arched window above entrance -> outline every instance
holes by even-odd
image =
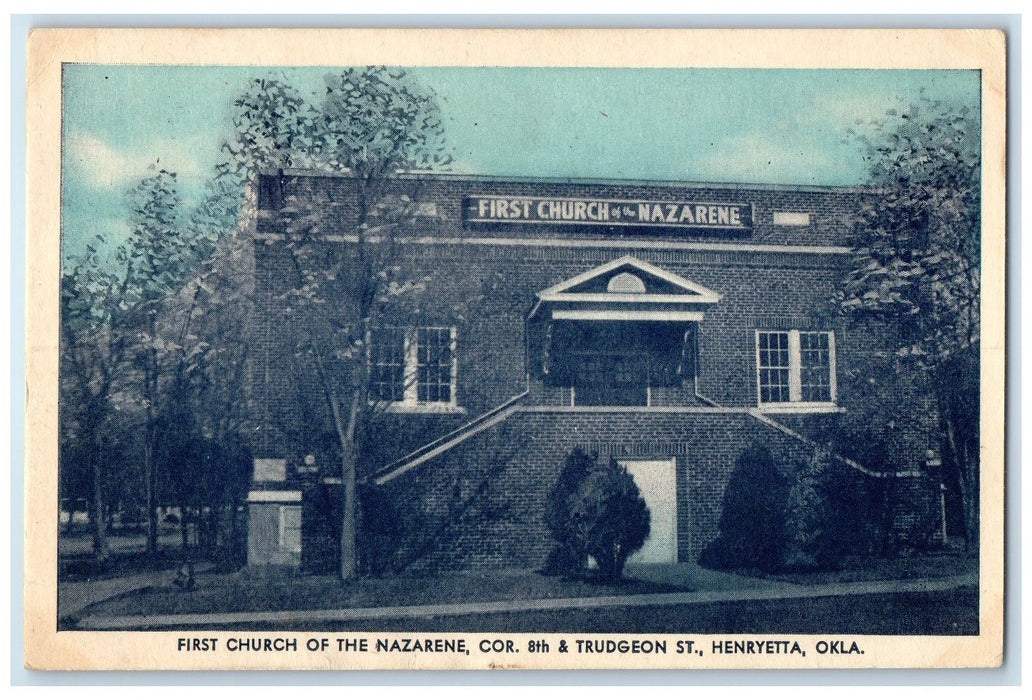
[[[642,294],[646,293],[646,287],[643,281],[637,276],[628,272],[623,272],[612,277],[608,282],[607,289],[607,293],[619,293]]]

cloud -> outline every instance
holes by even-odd
[[[75,179],[76,184],[95,190],[125,189],[134,181],[144,176],[155,163],[165,169],[176,173],[181,178],[196,178],[202,176],[207,169],[198,155],[207,151],[214,163],[215,150],[199,137],[183,139],[152,139],[129,150],[119,149],[98,137],[83,131],[69,133],[65,141],[64,157],[70,170],[83,176]]]
[[[117,152],[102,140],[81,131],[69,135],[65,142],[64,155],[68,166],[81,171],[87,176],[86,180],[93,188],[104,189],[125,185],[135,167],[128,158]]]
[[[62,190],[62,257],[65,263],[84,253],[87,242],[92,242],[97,234],[103,234],[106,240],[100,249],[110,251],[131,236],[125,202],[125,193],[142,178],[153,172],[153,165],[177,173],[177,188],[186,210],[196,202],[206,175],[211,174],[218,147],[199,136],[178,139],[162,138],[148,138],[142,142],[129,141],[117,145],[86,131],[70,131],[65,137],[63,155],[65,168]]]

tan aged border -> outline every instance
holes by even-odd
[[[314,30],[44,29],[30,34],[27,70],[28,253],[26,328],[25,602],[24,617],[26,666],[36,669],[146,669],[535,668],[792,668],[985,667],[1002,663],[1003,567],[1005,210],[1005,37],[1001,31],[979,30]],[[466,639],[471,654],[362,654],[337,652],[333,639],[346,636],[371,639],[404,635],[291,633],[195,633],[190,636],[268,638],[285,636],[298,640],[296,653],[225,653],[176,653],[177,632],[56,632],[58,294],[59,278],[61,115],[61,68],[67,62],[220,65],[347,65],[380,63],[417,66],[518,66],[977,69],[982,72],[983,188],[981,515],[980,635],[967,637],[852,637],[865,649],[865,655],[705,655],[556,654],[559,639],[575,635],[532,635],[550,641],[551,654],[479,653],[480,639],[508,638],[525,649],[530,634],[453,634],[433,636]],[[792,638],[812,650],[820,637],[803,635],[749,637],[770,640]],[[745,639],[731,635],[689,635],[707,648],[715,639]],[[327,651],[307,651],[308,641],[331,640]],[[652,639],[658,635],[618,635],[623,639]]]

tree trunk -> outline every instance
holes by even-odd
[[[220,545],[224,547],[224,540],[222,530],[222,513],[224,506],[220,504],[216,504],[211,507],[207,514],[207,521],[204,548],[209,553],[217,553],[220,549]]]
[[[979,549],[980,531],[979,506],[980,502],[979,493],[978,462],[973,463],[963,443],[955,456],[963,498],[962,503],[965,531],[965,551],[969,553],[976,553]]]
[[[239,510],[236,500],[233,500],[229,514],[230,520],[229,542],[227,548],[232,562],[235,566],[240,559],[239,554],[238,545],[240,537],[239,534]]]
[[[343,510],[342,521],[341,548],[341,579],[346,580],[354,578],[357,573],[357,542],[356,519],[356,476],[354,447],[353,443],[346,447],[342,463]]]
[[[180,521],[182,551],[184,560],[188,558],[189,544],[188,513],[189,511],[186,505],[181,506]]]
[[[353,394],[346,426],[342,422],[339,408],[333,400],[334,415],[342,450],[342,474],[343,504],[342,511],[340,576],[342,580],[349,580],[357,575],[358,558],[357,549],[357,524],[356,520],[357,508],[356,469],[357,455],[355,441],[355,434],[361,403],[361,392],[356,390]]]
[[[144,397],[147,401],[145,419],[145,471],[147,482],[148,530],[147,551],[152,558],[158,555],[157,473],[154,461],[156,422],[154,407],[157,400],[157,352],[152,348],[146,351],[146,365],[144,371]],[[155,312],[148,313],[148,330],[151,338],[156,337],[156,325]]]
[[[109,550],[105,528],[104,512],[102,494],[101,467],[95,457],[92,467],[92,493],[90,519],[93,541],[94,559],[101,564],[106,563],[109,557]]]
[[[955,358],[936,374],[936,394],[943,438],[941,449],[942,466],[953,474],[960,493],[966,552],[973,553],[979,550],[979,509],[980,505],[979,482],[979,404],[978,399],[977,364],[972,367],[972,357]],[[973,358],[977,363],[977,354]]]
[[[158,551],[158,521],[155,471],[153,463],[153,450],[149,434],[144,449],[146,488],[147,516],[147,554],[152,558],[156,558]]]

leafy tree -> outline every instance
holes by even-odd
[[[115,408],[113,401],[117,375],[126,361],[127,351],[122,325],[124,316],[120,292],[122,284],[116,275],[108,271],[98,253],[96,245],[87,244],[87,252],[73,267],[62,275],[61,285],[60,392],[60,465],[62,493],[65,497],[83,497],[89,505],[94,557],[101,563],[106,562],[109,552],[104,524],[106,464],[102,460],[101,441]]]
[[[947,477],[960,490],[964,514],[966,544],[977,547],[978,531],[979,360],[980,176],[979,126],[976,114],[943,103],[920,100],[903,113],[889,112],[858,140],[866,152],[875,193],[861,200],[854,222],[854,260],[837,297],[841,311],[857,320],[885,324],[891,348],[905,368],[926,374],[934,397],[940,426],[938,440]]]
[[[176,278],[175,264],[184,254],[175,247],[179,238],[175,223],[179,201],[175,191],[175,174],[159,169],[136,185],[127,195],[127,205],[135,221],[130,241],[115,248],[113,261],[99,253],[107,241],[99,235],[86,247],[86,254],[74,262],[62,279],[62,394],[64,398],[63,429],[68,432],[61,467],[70,475],[78,465],[85,465],[93,483],[90,496],[95,555],[102,560],[108,556],[103,524],[103,483],[105,476],[102,443],[111,430],[110,419],[115,408],[130,408],[128,387],[134,382],[141,391],[148,415],[152,412],[156,389],[152,360],[156,347],[155,321],[159,303]],[[153,440],[145,440],[146,483],[151,492],[155,483],[149,455]],[[151,521],[151,551],[156,551],[155,501],[151,493],[147,500]]]
[[[221,158],[197,205],[179,221],[183,239],[189,242],[192,263],[179,287],[164,297],[157,332],[162,341],[161,370],[163,374],[159,420],[166,424],[176,415],[182,423],[182,431],[165,431],[171,442],[160,447],[166,453],[184,450],[184,434],[194,434],[186,443],[190,459],[163,459],[163,485],[168,496],[185,509],[192,509],[209,519],[201,533],[201,545],[207,548],[221,545],[223,519],[228,516],[229,531],[225,536],[234,547],[239,538],[237,510],[249,486],[250,452],[247,442],[253,431],[247,370],[254,339],[254,269],[252,229],[255,212],[254,184],[258,171],[268,168],[301,165],[290,160],[290,154],[299,152],[298,141],[305,130],[305,120],[293,110],[303,104],[295,91],[281,80],[254,79],[236,101],[239,112],[233,122],[234,138],[222,143]],[[278,119],[258,119],[265,109]]]
[[[236,542],[236,508],[246,495],[248,480],[241,480],[240,473],[249,471],[249,449],[244,448],[244,436],[251,433],[246,370],[253,337],[253,267],[248,237],[204,225],[207,213],[196,214],[186,225],[191,237],[213,250],[181,288],[166,299],[158,332],[165,342],[162,363],[164,378],[159,419],[166,438],[157,440],[163,455],[162,468],[168,493],[185,513],[195,513],[201,523],[200,544],[207,550],[219,545],[220,521],[228,514],[230,518],[230,542]]]
[[[941,435],[931,376],[912,358],[883,348],[869,347],[856,352],[858,357],[840,372],[838,387],[841,395],[849,397],[849,411],[816,417],[811,422],[811,434],[826,439],[831,453],[848,458],[883,476],[876,478],[861,476],[863,483],[841,488],[833,496],[837,507],[851,513],[862,512],[864,517],[852,517],[853,536],[849,537],[840,531],[836,539],[839,544],[851,539],[850,550],[887,556],[896,554],[901,541],[895,513],[902,506],[914,513],[913,494],[907,490],[910,480],[891,477],[900,469],[904,459],[924,459],[930,446],[938,446]],[[863,473],[835,465],[838,479],[855,479]],[[910,535],[918,539],[921,531],[912,527]],[[841,502],[847,494],[852,501]]]
[[[63,446],[62,457],[62,479],[73,484],[75,468],[82,465],[91,476],[91,509],[97,558],[107,558],[103,528],[104,480],[133,482],[117,470],[130,464],[111,450],[112,435],[124,434],[125,424],[138,420],[142,425],[142,460],[148,528],[148,552],[157,554],[157,509],[159,505],[159,476],[154,457],[158,447],[157,422],[164,403],[169,358],[175,356],[187,361],[194,355],[183,352],[183,337],[169,331],[171,324],[166,306],[214,247],[211,241],[182,225],[175,173],[152,167],[152,172],[127,192],[126,202],[131,229],[129,239],[115,248],[109,257],[99,252],[107,242],[99,236],[87,246],[85,255],[73,261],[62,277],[62,350],[61,377]]]
[[[224,140],[220,148],[222,157],[216,167],[216,175],[212,184],[214,210],[220,210],[245,224],[253,221],[256,210],[255,187],[259,173],[289,168],[318,168],[321,162],[314,157],[319,150],[315,141],[317,112],[283,76],[268,76],[251,79],[233,102],[232,135]]]
[[[355,576],[357,563],[356,530],[357,499],[356,466],[360,452],[359,440],[372,413],[366,357],[366,338],[386,314],[414,308],[413,299],[426,290],[426,279],[414,279],[399,261],[397,234],[400,227],[411,222],[421,182],[417,176],[397,178],[398,171],[412,172],[445,165],[450,161],[436,97],[401,70],[368,67],[348,69],[325,77],[326,90],[321,104],[316,109],[299,100],[289,88],[276,81],[255,81],[236,104],[239,138],[226,152],[232,157],[227,167],[244,180],[259,170],[305,164],[322,170],[349,175],[355,210],[346,217],[354,243],[348,247],[327,241],[327,236],[340,234],[341,212],[325,193],[295,185],[285,198],[280,213],[286,221],[286,249],[292,261],[293,282],[279,300],[288,311],[283,321],[297,330],[288,349],[324,398],[339,445],[343,491],[341,539],[341,577]]]
[[[144,460],[146,473],[148,526],[147,549],[152,556],[157,554],[158,540],[159,473],[155,461],[155,452],[158,448],[158,417],[162,402],[162,384],[163,362],[168,353],[178,348],[159,332],[164,302],[179,289],[209,250],[204,241],[189,235],[179,220],[181,202],[177,190],[175,173],[160,168],[130,189],[127,196],[131,233],[128,243],[117,250],[116,259],[124,268],[125,296],[121,303],[129,309],[127,339],[132,349],[138,399],[144,416]]]
[[[316,121],[317,159],[334,172],[351,172],[368,188],[374,191],[381,189],[385,179],[400,170],[423,170],[446,166],[451,162],[436,95],[433,91],[421,85],[403,70],[380,67],[346,69],[338,74],[325,75],[326,92]],[[364,195],[369,199],[371,192],[367,190]],[[368,201],[365,209],[374,202]]]
[[[591,557],[597,565],[599,578],[606,581],[619,580],[628,557],[642,547],[650,531],[650,513],[633,478],[615,459],[599,462],[576,449],[567,458],[558,480],[547,500],[545,516],[546,524],[557,542],[557,554],[552,557],[558,573],[580,573]]]

